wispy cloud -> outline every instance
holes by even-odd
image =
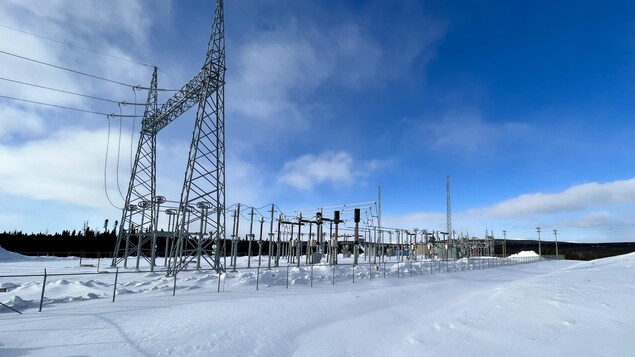
[[[265,19],[253,20],[266,22],[266,30],[248,34],[235,52],[228,57],[232,71],[228,72],[227,99],[229,113],[240,118],[236,125],[249,142],[262,144],[269,141],[271,137],[283,137],[305,132],[329,116],[322,97],[326,93],[333,99],[348,91],[359,91],[393,80],[407,78],[416,60],[420,71],[434,56],[436,45],[444,36],[446,24],[428,16],[423,8],[411,2],[403,2],[393,6],[386,6],[381,0],[365,5],[374,11],[353,12],[336,5],[327,12],[321,7],[308,4],[296,5],[303,9],[291,15],[282,11],[275,11],[277,16],[270,23]],[[402,23],[390,26],[376,16],[381,11],[397,11]],[[260,135],[262,130],[268,132],[267,136]],[[254,131],[254,125],[261,129]]]
[[[51,200],[74,204],[87,207],[104,207],[108,206],[104,192],[104,163],[107,134],[103,129],[98,131],[69,128],[65,128],[51,134],[47,137],[28,141],[21,145],[13,146],[0,145],[0,161],[3,167],[0,171],[0,190],[9,194],[41,200]],[[109,184],[109,189],[114,191],[114,181]]]
[[[0,24],[37,34],[33,36],[6,28],[0,28],[0,46],[3,51],[83,72],[117,80],[135,85],[149,83],[149,69],[133,63],[76,48],[89,48],[118,57],[133,60],[135,55],[146,53],[150,48],[148,34],[155,19],[166,14],[169,5],[163,3],[148,9],[141,0],[111,2],[87,1],[72,4],[62,1],[33,2],[9,1],[0,4]],[[18,197],[77,205],[83,207],[109,207],[104,192],[104,162],[107,139],[106,121],[103,117],[2,99],[0,105],[0,136],[3,140],[0,150],[0,185],[3,192]],[[104,98],[131,102],[135,101],[132,89],[110,84],[2,54],[1,77]],[[118,105],[4,81],[0,94],[52,104],[102,112],[119,114]],[[128,148],[130,121],[125,120],[122,140]],[[111,194],[116,192],[115,181],[111,176],[106,185]],[[127,175],[129,162],[122,159],[120,175]],[[114,160],[108,160],[107,176],[114,173]],[[132,114],[132,107],[123,107],[123,114]],[[139,93],[137,101],[145,102],[145,93]],[[122,184],[125,192],[128,182],[127,177]],[[65,42],[77,47],[72,48],[58,42]],[[56,40],[50,41],[37,36],[43,36]],[[116,153],[111,144],[110,155]],[[116,132],[113,126],[112,141]]]
[[[44,132],[44,123],[40,116],[29,110],[0,103],[0,139],[10,139],[14,137],[29,136],[27,137],[38,136]]]
[[[606,183],[589,183],[573,186],[561,192],[555,193],[542,193],[526,194],[497,204],[493,206],[476,210],[491,218],[503,218],[532,217],[538,215],[553,214],[580,211],[597,207],[630,204],[635,204],[635,178],[622,180]]]
[[[322,184],[327,184],[335,188],[340,187],[350,186],[356,181],[363,181],[371,171],[381,166],[378,161],[374,160],[361,162],[356,162],[350,154],[342,151],[338,152],[325,151],[317,155],[311,154],[302,155],[298,158],[285,163],[279,176],[278,181],[283,184],[304,191],[311,190],[316,186]]]
[[[404,134],[411,142],[418,143],[426,142],[425,150],[442,150],[454,153],[461,153],[469,155],[495,151],[503,143],[516,142],[522,144],[532,131],[531,126],[525,123],[507,122],[494,122],[485,120],[478,112],[467,110],[445,114],[439,119],[424,117],[415,119],[409,118],[402,121],[404,128]]]

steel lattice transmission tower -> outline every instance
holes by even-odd
[[[169,249],[168,274],[176,274],[190,262],[196,259],[198,268],[205,262],[218,271],[222,270],[218,248],[225,235],[225,129],[224,106],[225,60],[224,13],[222,0],[217,0],[213,26],[205,61],[201,71],[163,104],[157,107],[156,84],[156,68],[153,74],[149,95],[125,204],[112,264],[116,265],[133,255],[146,258],[154,269],[156,239],[161,235]],[[171,232],[158,232],[159,207],[166,199],[156,195],[156,134],[195,104],[197,108],[196,117],[184,180],[175,220],[175,229]]]

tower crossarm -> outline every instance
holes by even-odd
[[[208,84],[208,93],[215,91],[219,86],[223,84],[213,78],[214,74],[210,77],[205,76],[207,72],[204,68],[188,82],[183,87],[164,103],[158,107],[155,115],[149,115],[142,125],[148,130],[154,129],[156,133],[165,127],[182,114],[199,102],[199,97],[205,93],[204,87]]]

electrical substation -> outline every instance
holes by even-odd
[[[212,269],[219,273],[236,269],[237,256],[258,257],[259,266],[277,267],[284,263],[298,266],[320,263],[338,264],[338,256],[353,257],[355,265],[363,254],[364,261],[377,264],[388,256],[403,260],[439,259],[448,260],[474,256],[494,256],[494,236],[487,233],[484,239],[454,233],[451,222],[450,177],[446,178],[447,206],[447,231],[418,228],[406,229],[383,226],[381,220],[381,188],[377,200],[304,210],[284,211],[274,204],[257,208],[242,204],[226,205],[225,176],[225,112],[224,108],[225,64],[225,43],[223,1],[218,0],[204,64],[196,75],[162,105],[158,104],[157,69],[152,74],[137,148],[113,254],[112,265],[138,269],[141,258],[149,262],[152,271],[158,266],[166,269],[168,275],[175,275],[183,269]],[[192,107],[196,107],[195,123],[180,197],[170,199],[157,194],[156,150],[158,133]]]

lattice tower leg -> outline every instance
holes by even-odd
[[[132,251],[142,255],[147,258],[149,249],[142,249],[152,237],[150,230],[156,229],[154,222],[154,212],[155,208],[153,204],[156,196],[156,130],[151,123],[157,108],[157,68],[155,67],[152,76],[151,83],[145,108],[142,126],[125,202],[122,212],[122,218],[119,226],[119,230],[112,261],[112,266],[116,266],[122,261],[126,262]]]
[[[168,274],[176,274],[194,259],[206,262],[218,272],[225,270],[220,262],[220,245],[225,236],[225,152],[224,93],[225,69],[225,49],[223,5],[221,0],[217,3],[212,33],[208,47],[205,65],[202,70],[204,75],[204,85],[200,93],[196,118],[180,202],[180,209],[177,218],[180,223],[179,229],[175,233],[176,237],[183,249],[178,257],[178,252],[172,251],[173,259]],[[202,226],[206,230],[202,232],[190,231]]]

